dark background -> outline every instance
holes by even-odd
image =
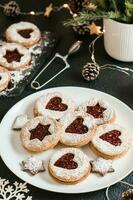
[[[96,80],[92,82],[88,82],[83,79],[81,73],[82,68],[87,62],[91,61],[89,52],[88,48],[90,41],[96,36],[92,36],[88,35],[86,38],[81,38],[75,34],[72,28],[66,28],[62,25],[64,20],[70,17],[69,12],[65,10],[56,13],[52,13],[50,18],[46,18],[43,16],[22,16],[15,18],[10,18],[5,16],[0,8],[0,32],[2,32],[11,24],[15,22],[23,21],[29,21],[35,23],[42,31],[47,30],[53,32],[58,42],[54,51],[57,51],[64,55],[67,51],[73,42],[79,39],[83,39],[83,44],[80,50],[68,60],[72,67],[66,71],[53,81],[47,86],[42,89],[53,87],[64,86],[77,86],[91,88],[99,90],[105,92],[114,96],[126,103],[129,107],[133,108],[133,75],[132,79],[120,72],[107,69],[102,71],[99,76]],[[51,200],[61,199],[65,200],[69,199],[78,200],[85,200],[89,199],[94,200],[105,200],[105,189],[97,192],[75,195],[57,194],[49,192],[30,186],[29,185],[30,193],[33,197],[33,200],[42,200],[44,199]],[[43,11],[48,4],[52,3],[56,6],[60,5],[68,1],[54,0],[53,1],[47,0],[18,0],[21,10],[27,12],[32,10],[37,11]],[[131,67],[133,70],[133,63],[124,63],[114,60],[107,55],[104,49],[102,37],[96,44],[96,59],[99,64],[113,63],[125,67]],[[0,99],[0,121],[8,110],[17,102],[21,99],[34,92],[36,92],[27,87],[23,93],[19,96],[14,98],[8,98]],[[16,176],[9,171],[1,159],[0,161],[0,177],[9,179],[12,183],[16,180],[20,181]],[[132,174],[126,179],[131,182],[132,180]],[[5,0],[1,0],[0,3],[3,4],[9,2]],[[47,76],[51,75],[48,72]]]

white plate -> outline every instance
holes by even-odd
[[[110,105],[115,109],[117,117],[117,122],[127,128],[128,132],[132,132],[133,128],[133,111],[126,105],[119,100],[107,94],[94,90],[85,88],[75,87],[60,87],[58,88],[53,88],[38,92],[31,95],[25,98],[12,107],[8,112],[3,119],[1,123],[0,132],[0,150],[1,156],[3,160],[9,169],[16,175],[23,180],[37,187],[51,191],[63,193],[81,193],[95,191],[104,188],[117,182],[125,177],[132,171],[133,161],[132,157],[133,153],[133,150],[130,150],[126,156],[121,159],[114,161],[115,172],[107,175],[103,177],[101,177],[96,174],[92,174],[88,176],[85,180],[79,183],[74,185],[70,185],[62,184],[57,181],[50,176],[47,169],[46,172],[40,173],[35,176],[31,176],[21,170],[19,163],[26,158],[32,154],[25,150],[22,145],[20,139],[18,131],[13,131],[11,128],[15,118],[20,114],[27,113],[31,117],[33,116],[32,111],[35,100],[43,94],[57,91],[67,95],[76,101],[77,105],[92,97],[99,97],[109,102]],[[34,155],[44,160],[47,164],[50,157],[57,149],[61,148],[61,146],[57,146],[57,147],[51,150],[41,153],[36,154]],[[96,157],[91,151],[87,145],[81,149],[87,154],[90,159],[92,159]]]

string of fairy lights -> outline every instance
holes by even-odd
[[[6,16],[15,17],[19,15],[31,15],[35,16],[44,15],[45,17],[49,17],[52,11],[55,12],[61,11],[63,9],[67,9],[71,15],[75,15],[70,8],[68,4],[64,4],[60,6],[53,6],[53,4],[51,3],[46,7],[44,11],[36,11],[32,10],[28,12],[25,12],[21,11],[21,9],[19,5],[16,1],[9,1],[9,2],[3,5],[4,4],[0,4],[0,8],[2,8],[4,13]]]
[[[51,13],[54,12],[58,12],[64,9],[68,11],[72,17],[76,17],[77,15],[77,14],[73,12],[69,5],[70,4],[64,3],[63,5],[59,6],[55,6],[51,3],[43,10],[45,11],[36,11],[32,10],[27,12],[21,11],[21,9],[19,5],[16,1],[9,1],[9,2],[3,5],[4,4],[0,4],[0,8],[3,9],[3,12],[6,16],[11,17],[16,17],[20,15],[26,16],[27,15],[36,16],[43,15],[43,16],[48,18],[49,16],[50,18]],[[98,35],[101,34],[101,28],[102,28],[101,26],[97,26],[93,21],[90,25],[89,23],[87,27],[86,25],[87,32],[91,33],[89,34],[94,34]]]

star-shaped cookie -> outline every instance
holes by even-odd
[[[112,166],[113,161],[111,160],[106,160],[102,158],[97,158],[97,159],[90,161],[92,167],[91,171],[94,172],[98,173],[103,176],[107,174],[107,173],[111,173],[115,171]]]
[[[45,169],[43,161],[32,156],[30,158],[29,156],[26,160],[22,161],[21,166],[22,166],[22,170],[25,171],[26,171],[33,175],[36,175],[37,173],[45,171]]]

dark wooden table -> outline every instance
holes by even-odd
[[[81,48],[78,53],[74,55],[69,59],[69,63],[71,64],[71,68],[66,71],[53,81],[47,86],[42,89],[53,87],[64,86],[77,86],[96,89],[107,93],[112,95],[116,97],[124,102],[133,109],[133,80],[127,76],[119,72],[111,70],[103,70],[97,80],[92,82],[88,82],[83,79],[81,74],[81,70],[83,66],[86,62],[90,61],[90,56],[88,48],[90,41],[96,36],[89,36],[89,34],[86,38],[82,38],[84,42]],[[47,19],[42,16],[23,16],[15,18],[9,18],[3,15],[2,9],[0,12],[0,31],[4,31],[9,25],[15,22],[26,20],[34,23],[42,30],[48,30],[54,32],[57,38],[59,38],[59,42],[57,46],[55,51],[65,54],[72,43],[78,39],[78,37],[71,28],[65,28],[62,24],[64,20],[68,18],[69,14],[68,11],[63,10],[57,13],[52,13],[51,17]],[[45,199],[50,200],[50,199],[54,200],[58,199],[65,200],[69,199],[78,200],[88,200],[86,199],[95,200],[105,200],[105,190],[103,190],[91,193],[68,195],[70,194],[59,194],[50,192],[33,187],[29,185],[30,193],[33,197],[33,200],[43,200]],[[45,1],[41,0],[18,0],[18,2],[23,11],[28,11],[35,10],[42,11],[51,1],[55,5],[60,5],[68,1],[62,0],[63,1],[58,0],[54,1],[46,0]],[[97,61],[101,64],[112,63],[117,65],[131,67],[133,70],[133,63],[124,63],[114,60],[107,55],[104,49],[103,42],[103,37],[96,44],[96,57]],[[23,93],[19,96],[14,98],[10,98],[0,99],[0,121],[8,110],[17,102],[21,99],[35,92],[28,87],[27,87]],[[0,160],[0,177],[9,179],[12,182],[17,181],[22,181],[11,172],[9,170],[3,162],[4,161]],[[133,183],[133,174],[131,174],[125,179],[128,181]],[[2,0],[0,3],[4,3],[8,1]]]

